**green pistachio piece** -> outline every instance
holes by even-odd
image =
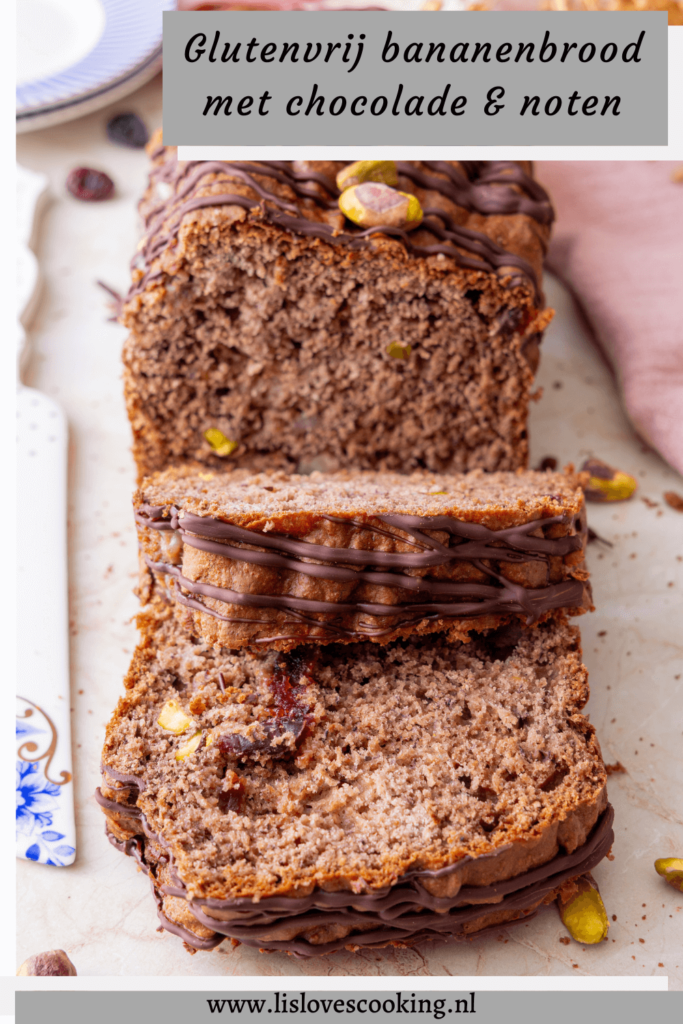
[[[201,742],[202,734],[199,729],[183,746],[179,748],[175,755],[175,758],[178,762],[184,760],[191,756],[198,748]]]
[[[341,192],[348,188],[369,181],[382,183],[391,186],[396,186],[398,182],[398,175],[395,161],[386,160],[361,160],[346,166],[337,174],[336,183]]]
[[[396,190],[384,184],[375,182],[366,182],[346,189],[339,198],[339,208],[349,220],[363,228],[376,227],[394,227],[411,230],[420,224],[423,216],[420,204],[416,197]]]
[[[395,342],[388,345],[386,349],[388,355],[396,359],[407,360],[411,354],[412,348],[410,345],[405,345]]]
[[[683,893],[683,858],[670,857],[657,859],[654,865],[657,872],[660,875],[674,888]]]
[[[170,699],[163,707],[156,723],[163,729],[178,735],[187,730],[192,723],[192,721],[185,713],[176,699]]]
[[[602,503],[629,500],[635,492],[638,485],[634,477],[619,470],[616,470],[595,457],[585,461],[581,469],[588,472],[590,476],[588,483],[583,489],[587,500]]]
[[[238,442],[229,440],[221,431],[216,428],[210,428],[204,432],[204,436],[213,450],[214,454],[223,457],[229,456],[235,451],[238,446]]]
[[[564,900],[561,892],[558,898],[558,904],[561,920],[574,940],[583,944],[596,944],[604,940],[607,936],[609,925],[607,914],[596,884],[589,873],[575,880],[573,889]]]

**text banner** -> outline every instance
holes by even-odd
[[[663,12],[574,12],[563,14],[544,12],[324,12],[229,12],[165,12],[163,126],[165,144],[233,146],[504,145],[667,145],[667,15]]]
[[[552,1020],[554,1024],[574,1024],[578,1021],[618,1020],[623,1022],[656,1020],[657,1024],[679,1024],[683,1016],[683,992],[547,991],[482,991],[478,992],[389,990],[363,992],[350,984],[345,991],[305,991],[305,983],[299,991],[177,992],[149,991],[84,992],[72,991],[23,991],[16,994],[16,1024],[118,1024],[122,1021],[162,1021],[166,1024],[184,1024],[201,1021],[275,1024],[277,1019],[317,1024],[372,1022],[376,1024],[430,1024],[447,1019],[451,1024],[465,1019],[482,1024],[534,1024]]]

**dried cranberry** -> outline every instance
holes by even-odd
[[[262,722],[263,738],[250,739],[238,734],[225,733],[218,736],[216,743],[219,752],[226,757],[233,757],[252,754],[264,753],[273,757],[284,757],[293,754],[308,728],[315,720],[310,716],[301,714],[296,717],[288,718],[280,717]]]
[[[69,175],[67,179],[67,188],[72,195],[79,199],[87,201],[97,201],[106,199],[112,194],[114,187],[113,181],[103,172],[88,168],[76,168]]]
[[[239,814],[243,813],[245,798],[245,788],[242,781],[238,780],[227,792],[223,791],[218,794],[218,805],[221,812],[225,813],[229,811],[234,811]]]
[[[305,694],[306,686],[313,682],[313,672],[315,660],[315,654],[304,648],[285,653],[279,655],[272,675],[268,681],[268,685],[274,698],[274,708],[276,717],[294,717],[301,712],[302,706],[300,700]]]
[[[285,758],[295,755],[300,744],[311,731],[315,723],[314,716],[308,712],[307,687],[313,683],[312,673],[315,662],[315,655],[305,649],[298,649],[292,652],[277,655],[273,671],[267,683],[273,698],[266,717],[260,721],[260,736],[249,738],[239,734],[223,733],[216,740],[216,746],[221,755],[228,759],[264,755],[274,758]]]
[[[131,148],[143,148],[149,140],[149,134],[145,125],[135,113],[122,113],[109,120],[106,129],[108,138],[113,143]]]

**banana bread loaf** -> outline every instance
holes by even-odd
[[[150,877],[163,927],[181,936],[192,949],[213,948],[226,936],[265,950],[283,950],[307,957],[340,949],[465,938],[485,928],[526,918],[565,882],[588,871],[608,852],[613,840],[605,771],[594,729],[580,712],[589,695],[577,628],[553,620],[515,639],[495,630],[466,645],[431,636],[380,645],[300,647],[292,653],[218,650],[192,641],[160,604],[140,615],[142,637],[126,681],[126,690],[106,731],[99,796],[112,843],[137,858]]]
[[[175,605],[177,618],[189,631],[211,643],[233,649],[258,646],[288,650],[301,643],[351,642],[366,638],[382,644],[402,636],[447,630],[451,640],[465,640],[469,632],[512,623],[532,624],[562,609],[576,614],[592,607],[584,558],[587,533],[583,493],[575,473],[506,472],[435,475],[417,471],[410,476],[370,471],[341,471],[336,474],[287,475],[283,472],[248,475],[245,470],[212,474],[182,466],[147,478],[133,497],[140,545],[141,597],[165,596]]]
[[[547,195],[532,175],[530,165],[504,161],[476,162],[417,161],[397,164],[398,188],[420,200],[425,219],[414,232],[387,226],[359,229],[340,212],[335,177],[345,164],[326,161],[178,162],[175,151],[160,145],[158,134],[150,145],[152,165],[149,185],[140,206],[145,231],[133,264],[133,283],[122,310],[122,322],[131,330],[124,352],[124,382],[139,477],[190,459],[215,467],[222,457],[257,469],[274,463],[302,471],[348,467],[429,470],[512,469],[527,465],[526,412],[542,333],[552,314],[544,306],[540,277],[553,214]]]

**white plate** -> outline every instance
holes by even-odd
[[[160,69],[162,56],[162,12],[175,8],[175,0],[17,0],[17,86],[16,90],[17,132],[23,132],[45,127],[81,116],[121,98],[140,86]]]

